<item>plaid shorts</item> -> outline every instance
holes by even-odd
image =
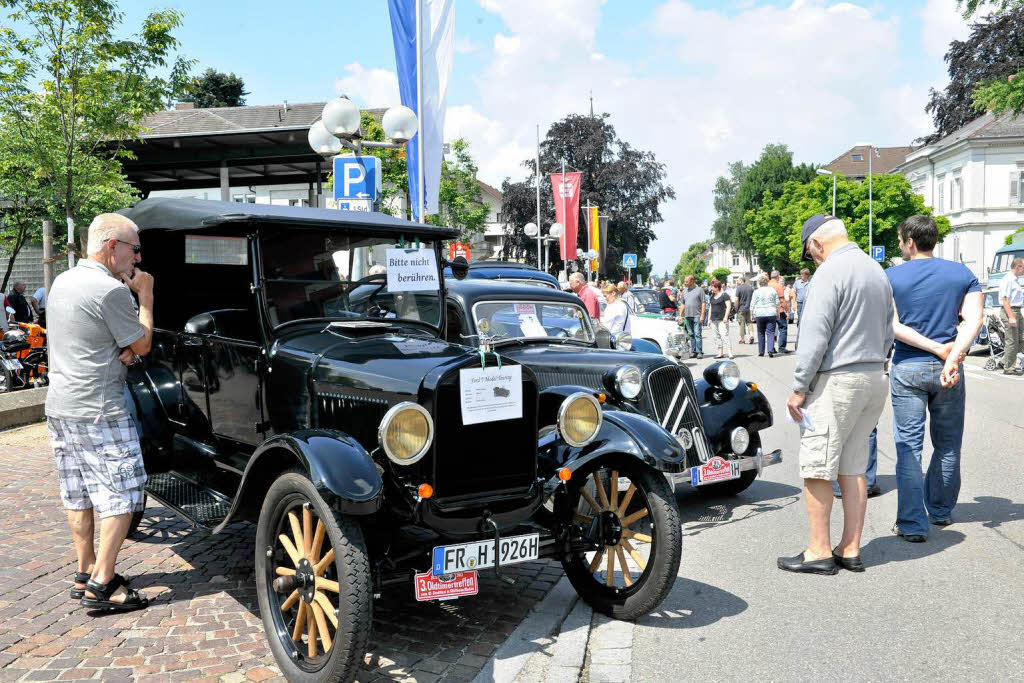
[[[147,480],[139,440],[133,419],[129,417],[111,420],[103,419],[96,423],[76,422],[48,416],[47,422],[56,463],[62,502],[66,509],[83,510],[95,507],[100,518],[140,511],[144,510],[144,485]]]

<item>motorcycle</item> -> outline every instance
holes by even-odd
[[[47,366],[46,333],[40,325],[28,323],[17,323],[18,329],[8,329],[0,339],[0,393],[31,387],[39,387],[48,385]]]

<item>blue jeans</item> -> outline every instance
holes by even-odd
[[[866,475],[866,488],[871,489],[877,483],[877,426],[869,436],[869,451]],[[841,493],[837,482],[832,482],[834,494],[838,497]]]
[[[683,318],[684,324],[691,338],[692,352],[695,354],[702,354],[702,326],[697,316],[688,316]]]
[[[803,321],[803,311],[805,302],[801,301],[797,301],[797,323],[798,327],[797,334],[797,339],[796,346],[799,342],[799,335],[800,327]]]
[[[894,432],[897,457],[896,471],[898,490],[897,524],[902,533],[910,535],[927,535],[929,529],[928,516],[939,521],[948,520],[957,501],[960,487],[960,460],[965,414],[965,375],[961,372],[959,381],[955,387],[948,389],[941,388],[940,379],[943,363],[937,360],[901,362],[893,367],[891,375],[891,395],[894,417]],[[930,415],[930,437],[934,449],[927,472],[923,476],[921,466],[926,414]]]
[[[788,336],[788,324],[789,322],[787,313],[780,313],[777,325],[778,327],[778,350],[782,351],[786,348]]]
[[[769,316],[756,317],[756,323],[758,335],[758,345],[759,355],[764,355],[766,347],[766,337],[767,339],[767,350],[774,353],[775,331],[777,324],[777,318]]]

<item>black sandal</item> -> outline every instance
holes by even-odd
[[[73,576],[74,583],[78,583],[87,584],[91,577],[91,574],[87,572],[76,572]],[[78,589],[73,587],[70,592],[71,599],[80,600],[85,597],[85,589]],[[130,580],[116,573],[115,577],[120,578],[126,586],[130,585]]]
[[[99,584],[90,579],[86,584],[86,589],[94,594],[96,598],[83,597],[80,602],[82,606],[94,609],[105,609],[111,611],[132,611],[146,608],[149,604],[149,600],[128,586],[123,577],[116,575],[106,584]],[[117,602],[110,599],[120,586],[125,586],[126,594],[123,602]]]

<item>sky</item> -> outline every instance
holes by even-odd
[[[619,137],[663,162],[677,198],[662,206],[663,223],[655,227],[657,239],[648,250],[658,272],[672,269],[686,246],[710,236],[713,184],[732,160],[754,161],[767,143],[786,143],[797,162],[826,164],[859,141],[882,146],[905,145],[933,129],[924,108],[930,88],[942,89],[948,80],[943,56],[951,39],[964,39],[969,31],[953,0],[844,1],[822,0],[759,1],[753,0],[456,0],[456,53],[447,102],[445,138],[466,137],[479,167],[478,178],[492,185],[524,179],[523,161],[534,157],[536,132],[571,113],[589,113],[591,92],[595,111],[608,113]],[[186,15],[179,32],[182,53],[206,67],[239,74],[249,90],[247,104],[323,101],[344,93],[366,108],[400,104],[386,0],[307,0],[294,4],[265,0],[132,0],[122,3],[126,27],[137,27],[148,10],[175,7]]]

